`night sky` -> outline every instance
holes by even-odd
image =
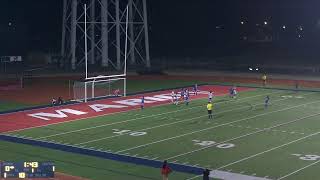
[[[242,1],[228,0],[147,0],[150,32],[151,55],[156,56],[174,56],[185,55],[196,56],[206,53],[210,53],[214,49],[223,54],[227,52],[231,49],[241,49],[241,39],[244,33],[250,32],[254,32],[256,24],[262,24],[266,20],[271,29],[270,34],[281,33],[281,27],[286,26],[287,35],[280,34],[281,38],[290,44],[297,39],[297,28],[302,25],[303,29],[301,40],[308,44],[314,44],[318,42],[320,11],[320,1],[314,0],[241,0]],[[0,23],[1,55],[9,55],[17,53],[26,53],[32,51],[59,52],[61,35],[62,5],[62,0],[2,0],[0,8]],[[239,22],[244,21],[243,27]]]

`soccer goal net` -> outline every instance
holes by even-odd
[[[74,82],[73,86],[73,90],[74,100],[79,101],[83,101],[85,102],[90,99],[94,99],[113,96],[111,97],[118,96],[125,96],[126,94],[126,78],[112,78],[110,79],[102,79],[86,81],[78,81]]]

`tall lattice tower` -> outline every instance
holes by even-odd
[[[126,15],[126,9],[128,6],[128,15],[129,19],[128,24],[128,43],[129,43],[127,56],[129,65],[139,67],[143,66],[149,68],[151,67],[150,61],[147,14],[146,0],[63,0],[63,14],[62,35],[61,54],[65,64],[70,65],[73,70],[84,64],[85,58],[85,32],[84,28],[85,16],[86,13],[87,37],[87,55],[89,64],[119,70],[123,67],[124,61],[124,51]],[[86,9],[84,8],[84,4],[86,4]]]

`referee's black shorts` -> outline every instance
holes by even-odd
[[[212,110],[208,110],[208,114],[212,114]]]

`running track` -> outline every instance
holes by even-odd
[[[124,108],[107,108],[102,111],[98,112],[94,111],[90,106],[96,104],[119,105],[123,105],[116,102],[115,101],[139,99],[141,98],[142,94],[132,96],[117,98],[112,98],[93,101],[86,103],[80,103],[76,104],[59,106],[35,109],[4,114],[0,115],[0,133],[3,133],[12,131],[16,131],[38,127],[46,126],[52,124],[56,124],[73,121],[80,120],[87,120],[93,117],[101,116],[116,113],[128,111],[141,108],[139,105],[134,105],[128,106]],[[199,91],[207,91],[212,90],[216,96],[228,94],[230,87],[226,86],[213,86],[203,86],[199,87]],[[59,118],[55,117],[50,118],[50,120],[45,120],[29,116],[34,113],[47,113],[60,116]],[[171,103],[171,99],[168,99],[164,101],[154,101],[149,103],[145,103],[145,107],[149,107],[162,105]],[[163,91],[143,94],[145,96],[146,97],[152,97],[158,95],[162,95],[171,96],[171,90]],[[86,112],[80,115],[76,115],[71,113],[60,112],[64,109],[69,109]],[[199,94],[196,96],[191,95],[190,99],[193,100],[198,99],[207,98],[207,94]],[[254,90],[250,88],[237,87],[237,92],[243,91]]]

